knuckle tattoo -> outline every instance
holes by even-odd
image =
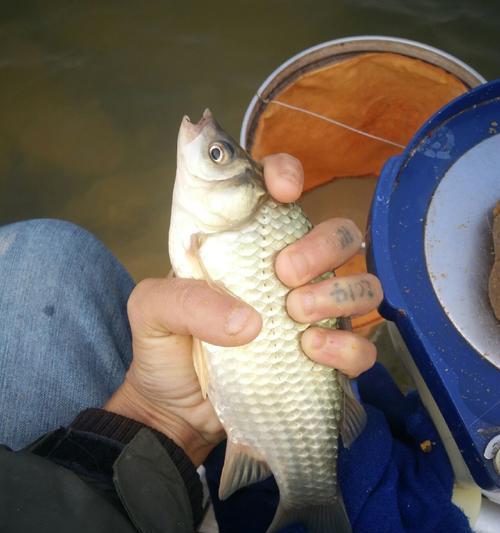
[[[344,249],[350,245],[354,242],[354,238],[352,234],[349,229],[343,225],[336,229],[336,233],[340,243],[341,248]]]
[[[360,280],[346,283],[345,285],[338,282],[333,282],[334,290],[330,291],[330,295],[337,303],[341,304],[350,301],[354,302],[354,301],[367,298],[372,299],[376,296],[370,282],[364,278]]]
[[[355,295],[351,284],[348,284],[347,287],[343,287],[339,282],[334,282],[334,290],[330,292],[330,294],[334,300],[338,303],[343,303],[349,300],[354,301],[355,299]]]

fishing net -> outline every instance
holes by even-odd
[[[464,83],[444,70],[427,62],[395,53],[362,53],[312,70],[295,73],[293,79],[279,85],[261,104],[259,115],[248,137],[248,147],[257,160],[270,153],[287,152],[298,158],[304,164],[307,190],[338,177],[378,175],[386,160],[400,152],[427,118],[449,101],[468,90]],[[359,130],[371,136],[361,134],[348,128]]]

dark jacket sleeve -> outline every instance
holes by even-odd
[[[164,435],[127,418],[97,409],[90,409],[80,414],[68,428],[62,428],[44,436],[23,450],[14,452],[0,445],[0,531],[7,533],[14,532],[114,532],[119,533],[140,532],[176,533],[193,532],[201,518],[202,486],[194,466],[181,449]]]

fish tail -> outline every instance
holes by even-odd
[[[299,523],[306,527],[308,533],[352,533],[350,522],[342,499],[339,495],[335,501],[329,505],[314,505],[292,509],[287,509],[280,503],[273,520],[266,533],[274,533],[287,526],[295,523]]]

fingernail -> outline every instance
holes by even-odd
[[[280,178],[289,182],[296,186],[300,184],[300,179],[298,173],[294,170],[296,169],[287,169],[286,171],[282,171],[280,174]]]
[[[225,324],[225,332],[229,335],[235,335],[239,333],[244,329],[250,318],[251,311],[248,307],[242,306],[237,306],[230,312],[226,319]]]
[[[291,265],[298,279],[299,280],[303,279],[307,274],[309,269],[308,268],[308,264],[306,259],[304,255],[300,253],[296,252],[289,252],[288,257]]]
[[[301,294],[300,299],[302,309],[305,314],[308,315],[312,314],[315,308],[315,299],[314,294],[310,291],[308,291]]]
[[[327,338],[326,332],[320,329],[319,330],[315,330],[311,335],[310,343],[312,348],[316,350],[317,350],[321,349],[324,345],[326,341],[326,336]]]

